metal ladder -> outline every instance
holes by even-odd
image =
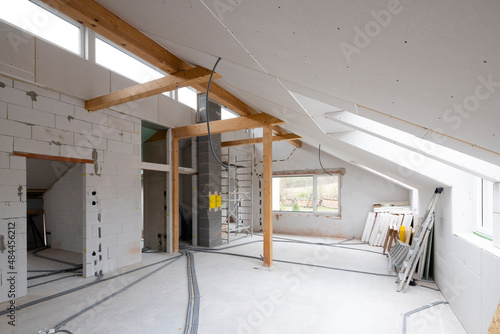
[[[427,242],[434,223],[434,211],[443,188],[436,188],[428,207],[422,222],[418,227],[412,242],[410,246],[398,240],[398,243],[389,251],[389,265],[390,269],[395,268],[398,273],[396,283],[399,283],[397,292],[406,292],[407,289],[411,281],[420,258]]]

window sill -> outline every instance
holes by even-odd
[[[500,248],[494,247],[493,242],[482,237],[474,234],[472,233],[467,233],[461,232],[463,233],[455,233],[455,235],[464,239],[480,248],[489,253],[500,258]]]
[[[273,215],[280,216],[299,216],[318,217],[327,218],[341,220],[341,215],[335,213],[331,213],[315,212],[317,213],[311,212],[304,212],[284,211],[273,211]]]

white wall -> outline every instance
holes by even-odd
[[[84,110],[84,100],[99,96],[129,85],[133,82],[78,56],[0,22],[0,80],[6,87],[0,87],[0,234],[7,238],[8,222],[15,222],[17,231],[16,258],[18,275],[16,283],[17,298],[26,294],[26,158],[11,155],[15,151],[63,157],[94,159],[96,164],[86,164],[82,167],[84,227],[79,251],[84,253],[84,275],[88,277],[101,270],[105,272],[141,261],[140,243],[142,226],[141,207],[140,153],[141,147],[141,118],[168,127],[174,127],[190,124],[195,120],[196,111],[162,95],[91,113]],[[0,287],[0,302],[7,300],[7,282],[2,281]],[[38,94],[37,101],[25,94],[31,90]],[[0,263],[2,272],[8,269],[6,258]]]
[[[84,215],[83,211],[84,197],[84,179],[82,173],[84,168],[80,163],[71,168],[53,185],[51,189],[44,194],[44,207],[45,211],[47,232],[50,232],[51,237],[50,244],[52,248],[60,249],[78,253],[82,253],[83,249],[83,239]],[[54,162],[54,166],[60,162]]]
[[[296,213],[273,213],[273,232],[280,233],[340,237],[352,237],[361,238],[368,212],[372,211],[374,203],[384,201],[409,201],[409,190],[346,162],[322,152],[321,159],[323,166],[328,169],[337,168],[345,168],[345,174],[341,178],[341,218],[319,215]],[[291,144],[283,142],[274,142],[273,147],[273,160],[286,160],[273,163],[273,172],[296,170],[321,169],[318,159],[318,149],[303,143],[302,148],[294,150]],[[257,148],[259,159],[262,159],[261,147]],[[257,170],[262,170],[262,163],[258,163]],[[260,230],[261,226],[255,226],[255,230]]]
[[[468,333],[473,334],[486,333],[500,298],[500,252],[487,248],[482,247],[483,240],[471,234],[475,222],[474,211],[474,190],[472,176],[463,174],[457,180],[454,187],[445,188],[437,205],[433,253],[433,274],[434,278],[450,306]],[[420,214],[423,215],[432,195],[434,189],[421,189],[419,192]],[[483,241],[487,244],[492,242]]]

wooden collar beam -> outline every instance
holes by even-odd
[[[177,72],[171,75],[148,82],[123,89],[106,95],[89,100],[85,102],[85,108],[90,111],[94,111],[99,110],[153,96],[183,87],[191,86],[198,83],[208,81],[211,75],[211,71],[202,67],[196,67],[189,70]],[[214,73],[213,77],[214,79],[221,78],[220,74]]]
[[[185,70],[190,70],[192,67],[157,43],[104,7],[93,0],[40,0],[44,3],[71,18],[75,20],[109,40],[156,67],[170,74]],[[230,93],[221,87],[217,83],[212,82],[210,88],[210,96],[216,101],[242,116],[256,114],[258,112]],[[207,82],[202,83],[195,83],[190,86],[202,92],[206,92],[207,86]],[[275,134],[280,135],[288,134],[289,132],[273,124],[272,129]],[[291,140],[288,142],[297,147],[301,147],[301,142],[298,140]]]
[[[238,140],[228,141],[222,142],[221,145],[223,147],[227,147],[238,146],[247,145],[258,144],[263,143],[263,137],[259,137],[261,138],[254,138]],[[281,141],[288,140],[286,141],[292,140],[301,139],[301,137],[297,135],[293,134],[285,134],[287,135],[282,135],[272,136],[272,142]]]
[[[225,120],[211,121],[210,124],[210,134],[217,134],[261,127],[268,125],[284,124],[285,122],[271,115],[263,113],[249,115]],[[174,128],[172,131],[173,138],[181,139],[182,138],[188,138],[208,135],[208,131],[206,123],[201,123],[197,124]]]

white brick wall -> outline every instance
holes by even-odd
[[[37,95],[46,97],[55,100],[59,100],[60,96],[60,94],[56,92],[42,88],[41,87],[30,84],[23,82],[17,81],[13,81],[13,87],[26,92],[33,91],[37,93]]]
[[[133,145],[128,143],[121,142],[112,140],[108,140],[108,151],[114,152],[127,154],[128,155],[132,155],[133,153]]]
[[[0,135],[0,152],[12,152],[13,148],[13,137],[6,136]]]
[[[194,118],[192,110],[177,102],[162,96],[158,97],[159,104],[135,103],[119,109],[129,117],[110,110],[91,113],[84,110],[84,100],[108,93],[110,85],[110,71],[41,40],[33,38],[15,54],[5,48],[0,48],[0,62],[9,66],[0,67],[0,75],[17,75],[30,83],[19,82],[5,77],[0,78],[7,86],[0,89],[0,152],[11,153],[14,149],[31,153],[87,158],[91,158],[92,149],[97,148],[101,176],[94,176],[94,165],[83,165],[84,193],[82,210],[86,212],[83,225],[76,228],[72,225],[61,226],[54,234],[71,234],[60,240],[64,248],[81,241],[85,250],[85,275],[93,275],[95,270],[109,270],[141,261],[140,240],[142,226],[140,204],[140,139],[141,123],[137,114],[166,126],[170,124],[180,125],[191,124]],[[26,158],[11,156],[8,167],[3,153],[0,160],[0,212],[7,218],[25,214],[26,188]],[[92,254],[100,244],[105,262],[94,267]],[[92,190],[97,190],[98,207],[88,207]],[[113,227],[107,229],[110,234],[98,239],[96,230],[109,224]],[[74,221],[74,216],[78,209],[73,208],[68,211],[62,209],[69,221]],[[26,232],[26,218],[19,218],[19,233]],[[19,295],[26,294],[26,279],[21,277],[20,286],[24,289]],[[38,94],[37,101],[33,102],[27,91],[33,91]],[[23,194],[20,200],[17,194],[19,185],[23,185]],[[4,301],[6,295],[0,286],[0,302]],[[25,243],[26,235],[20,233],[19,242]],[[17,29],[0,22],[0,28]],[[125,240],[119,234],[127,232]],[[0,221],[0,227],[6,225],[5,221]],[[113,74],[115,84],[118,76]],[[97,221],[100,212],[101,222]]]
[[[41,111],[37,111],[31,108],[31,106],[28,107],[20,106],[13,104],[8,104],[8,119],[13,120],[24,123],[33,125],[33,124],[46,126],[49,127],[55,127],[55,118],[54,114],[49,113]]]
[[[27,92],[7,86],[3,88],[0,87],[0,101],[7,102],[7,103],[21,106],[29,108],[32,108],[33,104],[32,105],[32,100],[30,96],[26,95]],[[4,81],[3,77],[0,81]]]
[[[21,123],[18,122],[0,118],[0,133],[3,135],[19,137],[30,139],[31,137],[31,126]]]
[[[140,121],[130,116],[119,115],[112,111],[90,113],[83,108],[83,101],[33,85],[6,80],[10,84],[9,97],[0,94],[0,218],[22,217],[26,211],[26,158],[12,155],[13,150],[30,153],[91,159],[93,150],[97,150],[101,176],[94,175],[94,165],[80,165],[81,169],[73,172],[71,177],[67,175],[46,194],[46,210],[48,231],[52,234],[52,247],[78,252],[85,250],[85,275],[93,275],[95,271],[116,268],[117,263],[128,264],[140,261],[141,253],[136,244],[141,239],[142,221],[140,213],[140,150],[140,135],[133,131],[140,128]],[[95,256],[91,252],[97,253],[100,244],[104,262],[94,265]],[[37,101],[32,102],[26,91],[34,91],[38,94]],[[19,199],[18,188],[23,185],[23,193]],[[25,236],[18,241],[25,243]],[[108,252],[114,257],[108,260]],[[92,191],[97,191],[97,196],[92,195]],[[101,213],[101,223],[97,220]],[[125,238],[120,237],[126,232]],[[97,205],[92,205],[94,199]]]
[[[34,153],[46,155],[59,156],[59,146],[55,144],[47,142],[37,141],[39,140],[33,140],[22,138],[14,138],[14,151],[23,152]]]
[[[79,120],[81,120],[92,123],[98,124],[107,125],[108,120],[108,116],[100,112],[90,112],[85,109],[82,107],[75,106],[75,118]]]
[[[0,118],[7,118],[7,103],[3,102],[0,102]]]
[[[38,96],[36,101],[33,102],[33,108],[39,110],[44,111],[63,116],[67,117],[68,116],[74,116],[75,106],[56,100],[48,98],[42,96]]]
[[[32,139],[36,140],[69,145],[74,145],[74,133],[72,132],[50,128],[42,126],[32,126]]]
[[[56,116],[56,128],[74,132],[84,134],[88,133],[92,133],[92,125],[91,123],[75,119],[72,117]]]
[[[10,167],[10,154],[6,152],[0,152],[0,169],[9,169]]]

